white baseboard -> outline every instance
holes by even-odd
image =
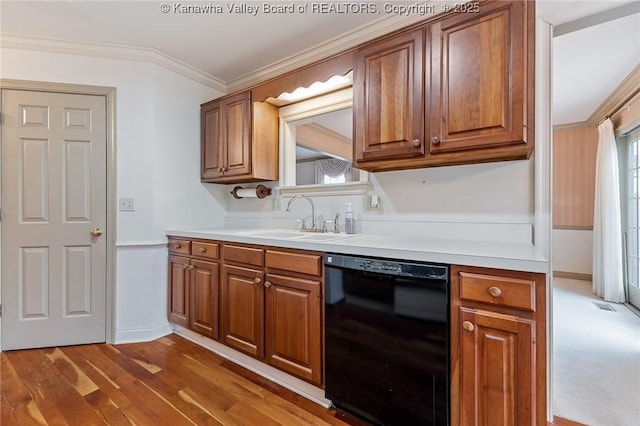
[[[173,333],[173,328],[169,321],[151,328],[124,330],[116,330],[114,344],[134,343],[151,341]]]
[[[331,401],[325,398],[324,394],[324,390],[292,376],[251,357],[243,354],[216,341],[196,333],[183,327],[174,324],[173,327],[176,334],[189,340],[205,348],[234,363],[274,382],[326,408],[330,407]]]

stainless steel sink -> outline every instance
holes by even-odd
[[[342,234],[324,233],[309,233],[311,234],[306,234],[299,238],[300,240],[319,241],[328,241],[342,239],[352,236],[350,235]]]
[[[243,235],[258,237],[269,238],[287,239],[294,238],[298,238],[304,235],[299,231],[274,230],[269,231],[259,231],[243,233]]]
[[[239,233],[242,235],[258,238],[288,239],[292,239],[308,241],[328,241],[346,238],[352,235],[330,233],[308,232],[293,230],[254,230],[252,231],[247,231]]]

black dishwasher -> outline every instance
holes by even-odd
[[[360,417],[371,423],[381,425],[422,425],[447,426],[449,417],[449,346],[448,323],[449,308],[448,297],[449,267],[444,265],[334,254],[326,254],[324,258],[326,283],[325,296],[325,394],[335,407]]]

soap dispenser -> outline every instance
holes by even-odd
[[[345,220],[345,232],[348,234],[354,234],[355,232],[355,219],[354,214],[352,210],[352,203],[346,203],[347,209],[346,207]]]

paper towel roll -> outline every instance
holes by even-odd
[[[238,189],[235,193],[238,197],[243,198],[257,198],[257,192],[255,188],[249,188],[245,189]]]
[[[231,193],[236,199],[245,198],[264,198],[271,194],[271,188],[267,187],[263,185],[259,185],[255,188],[248,188],[246,189],[239,186],[234,187]]]

